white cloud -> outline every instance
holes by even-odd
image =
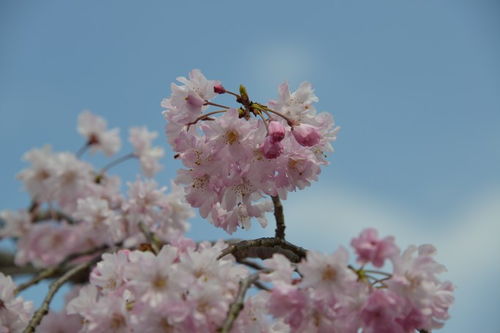
[[[392,204],[367,195],[337,188],[330,192],[306,191],[309,193],[291,195],[291,199],[285,203],[289,237],[305,245],[309,244],[324,251],[333,251],[332,240],[335,242],[334,247],[342,244],[347,245],[353,237],[366,227],[376,227],[382,235],[394,235],[401,247],[411,244],[433,243],[438,249],[439,260],[446,264],[451,274],[463,277],[476,272],[494,269],[500,272],[500,267],[491,265],[491,255],[500,255],[500,242],[498,238],[500,231],[500,191],[492,191],[476,197],[466,206],[458,207],[456,212],[445,218],[430,220],[416,214],[412,214]],[[475,259],[464,266],[464,258]]]

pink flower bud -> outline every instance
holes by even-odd
[[[297,141],[300,145],[309,147],[318,144],[321,138],[321,134],[319,132],[316,127],[306,124],[300,124],[300,125],[292,127],[292,133]]]
[[[285,129],[283,125],[279,122],[275,121],[271,121],[268,126],[268,135],[271,139],[272,142],[277,142],[282,141],[285,135]]]
[[[270,159],[274,159],[281,155],[283,151],[283,146],[280,141],[273,142],[272,138],[271,136],[267,136],[262,146],[261,147],[262,152],[266,158]]]
[[[223,88],[222,84],[219,83],[214,86],[214,92],[218,94],[224,94],[226,91],[224,87]]]

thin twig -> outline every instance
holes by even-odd
[[[240,98],[242,97],[238,94],[228,90],[225,90],[225,92],[236,97],[236,98]]]
[[[47,278],[49,278],[64,270],[65,266],[70,262],[75,259],[82,257],[99,253],[109,248],[108,246],[102,246],[94,248],[88,250],[77,253],[72,254],[66,257],[63,261],[58,264],[38,272],[38,274],[30,280],[26,282],[21,284],[16,288],[15,292],[16,294],[30,287]]]
[[[215,103],[209,101],[205,101],[204,105],[208,105],[220,107],[224,109],[230,109],[230,107],[228,106],[223,105]]]
[[[286,120],[288,125],[292,127],[295,125],[295,121],[279,112],[275,111],[264,105],[257,103],[253,103],[261,110],[265,110],[274,114]]]
[[[32,317],[28,325],[24,330],[23,333],[30,333],[34,332],[36,328],[40,323],[45,315],[48,313],[50,304],[54,296],[61,287],[72,277],[82,271],[88,268],[94,264],[99,260],[99,256],[89,261],[78,265],[74,267],[52,283],[46,296],[44,299],[42,304]]]
[[[374,270],[363,270],[364,273],[374,274],[378,274],[383,275],[389,278],[393,277],[392,276],[392,274],[380,271]]]
[[[276,222],[275,237],[279,239],[285,239],[285,228],[286,228],[284,219],[283,208],[282,204],[279,198],[279,196],[271,196],[274,207],[274,214]]]
[[[244,279],[240,280],[239,285],[238,291],[234,301],[230,306],[225,320],[222,326],[218,330],[218,332],[223,333],[227,333],[231,331],[234,322],[237,318],[244,306],[244,301],[245,295],[247,291],[259,278],[259,273],[255,273],[250,275]]]
[[[81,158],[81,157],[91,145],[92,144],[90,140],[89,140],[81,147],[78,150],[75,154],[75,155],[77,158]]]
[[[138,156],[134,153],[130,153],[128,154],[123,156],[117,159],[112,161],[103,167],[99,172],[98,176],[100,176],[104,175],[104,173],[114,166],[119,164],[127,160],[132,158],[136,158]]]
[[[211,119],[210,116],[213,115],[221,113],[227,112],[227,110],[216,110],[218,111],[213,111],[202,115],[198,117],[194,120],[193,121],[186,124],[187,128],[187,131],[193,125],[194,125],[199,121],[204,120]]]
[[[16,294],[34,285],[43,280],[51,277],[56,274],[56,272],[62,268],[62,266],[57,265],[59,266],[50,267],[41,271],[34,277],[30,280],[24,283],[18,285],[14,292]]]

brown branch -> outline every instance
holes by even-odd
[[[271,258],[276,252],[284,255],[292,262],[297,263],[306,257],[306,251],[305,249],[288,242],[286,240],[275,238],[260,238],[253,240],[246,240],[231,244],[225,249],[221,253],[218,258],[219,259],[231,253],[235,257],[237,261],[250,257],[264,259]]]
[[[65,213],[61,211],[50,209],[34,213],[32,216],[32,222],[34,223],[42,221],[50,220],[59,221],[66,221],[71,224],[75,224],[75,220],[71,217]]]
[[[218,330],[219,333],[227,333],[231,331],[234,322],[244,307],[244,301],[245,295],[247,291],[259,278],[259,272],[252,274],[245,278],[239,281],[239,286],[237,294],[233,303],[229,307],[228,313],[226,318],[222,326]]]
[[[78,265],[74,267],[52,283],[46,296],[44,299],[42,304],[32,317],[28,325],[24,330],[23,333],[30,333],[34,332],[36,328],[40,323],[45,315],[48,313],[50,304],[54,296],[61,287],[69,280],[75,275],[85,270],[94,264],[99,260],[99,257],[96,257],[91,260],[87,262]]]
[[[280,200],[279,196],[271,196],[274,207],[274,214],[276,222],[275,237],[279,239],[285,239],[285,227],[286,229],[283,211],[283,206]]]
[[[21,266],[16,266],[14,256],[12,253],[0,252],[0,270],[3,274],[13,276],[17,275],[34,274],[38,272],[39,270],[31,265]]]

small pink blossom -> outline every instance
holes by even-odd
[[[158,133],[150,131],[145,127],[135,127],[130,129],[129,141],[130,141],[134,148],[134,154],[140,161],[142,170],[147,177],[153,177],[162,167],[158,160],[164,156],[164,150],[160,147],[152,147],[152,140],[158,136]]]
[[[299,125],[292,128],[292,133],[297,142],[303,146],[309,147],[317,145],[321,139],[321,135],[317,129],[317,128],[311,125],[305,124],[304,123]]]
[[[378,233],[375,229],[369,228],[362,231],[359,236],[351,241],[351,244],[354,248],[358,256],[357,261],[361,264],[371,263],[376,267],[382,267],[386,259],[392,258],[399,253],[399,249],[394,242],[394,237],[389,236],[379,240]]]
[[[410,332],[406,330],[398,323],[397,319],[401,314],[404,309],[404,301],[395,293],[389,290],[375,290],[370,295],[361,313],[363,332],[370,333],[386,332],[389,333],[399,333]],[[414,327],[413,329],[418,329],[418,327]]]
[[[265,138],[264,143],[261,148],[263,153],[266,158],[270,159],[274,159],[278,157],[283,153],[284,149],[283,144],[279,141],[273,141],[273,137],[269,136]]]
[[[33,306],[32,302],[25,301],[20,297],[15,297],[15,291],[17,287],[10,276],[7,276],[0,272],[0,332],[22,332],[27,325],[31,317],[33,310]]]
[[[331,255],[327,255],[314,251],[308,251],[307,254],[306,260],[298,264],[298,269],[304,276],[301,283],[301,287],[313,287],[316,293],[326,296],[332,293],[341,291],[348,287],[352,282],[356,281],[356,276],[348,267],[348,253],[346,249],[341,247]]]
[[[95,115],[88,111],[84,111],[79,115],[78,122],[78,126],[77,128],[79,133],[86,138],[91,151],[95,151],[99,150],[103,151],[106,155],[110,156],[116,153],[120,149],[121,143],[119,135],[119,129],[115,128],[116,129],[107,130],[107,125],[105,120],[101,117]]]

